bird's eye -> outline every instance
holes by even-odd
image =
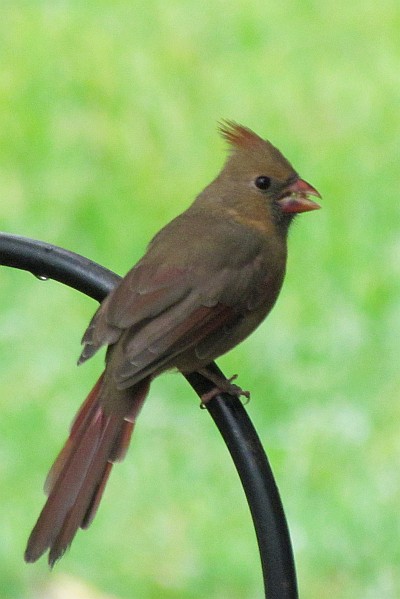
[[[271,179],[269,177],[265,176],[258,176],[255,180],[255,186],[261,190],[266,190],[270,187],[271,183]]]

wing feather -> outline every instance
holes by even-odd
[[[114,376],[119,389],[125,389],[150,374],[158,373],[174,366],[178,356],[191,349],[212,333],[222,329],[226,323],[233,322],[238,318],[236,314],[230,307],[219,304],[211,308],[203,306],[196,309],[191,315],[178,325],[167,332],[149,347],[144,349],[141,354],[134,357],[125,354],[125,358],[115,371]]]
[[[200,353],[206,355],[218,344],[218,334],[224,335],[240,315],[257,308],[262,302],[267,289],[262,289],[268,266],[261,257],[266,253],[261,251],[263,240],[253,231],[245,230],[245,244],[237,241],[243,238],[243,225],[228,223],[224,219],[217,223],[223,232],[224,244],[220,245],[218,236],[214,234],[215,219],[209,221],[205,218],[195,223],[187,222],[193,217],[188,212],[176,219],[158,234],[150,245],[147,253],[103,302],[89,326],[83,338],[84,347],[80,362],[91,356],[103,345],[110,345],[112,350],[107,359],[113,363],[113,374],[119,387],[124,388],[145,376],[174,365],[173,360],[181,353],[192,347],[194,355],[198,344],[203,341]],[[171,252],[164,254],[173,243],[175,247],[178,239],[182,247],[176,248],[171,265]],[[205,244],[198,253],[198,239],[200,235]],[[188,231],[197,231],[189,236]]]

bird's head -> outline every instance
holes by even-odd
[[[263,139],[248,128],[230,121],[223,121],[220,127],[220,133],[228,142],[230,151],[228,159],[220,175],[226,184],[231,185],[237,195],[248,198],[262,196],[273,205],[274,211],[277,217],[290,222],[295,214],[321,208],[311,197],[321,197],[315,188],[301,178],[281,152],[268,141]]]

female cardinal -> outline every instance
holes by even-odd
[[[225,121],[219,130],[231,147],[229,157],[216,179],[201,192],[190,207],[161,230],[151,242],[145,255],[101,304],[85,332],[80,363],[91,357],[101,346],[108,346],[105,369],[76,416],[69,438],[50,471],[45,484],[48,499],[30,536],[25,554],[26,561],[34,562],[49,548],[49,562],[51,566],[61,557],[72,541],[79,527],[88,528],[96,512],[113,463],[123,458],[127,450],[135,421],[154,377],[166,370],[175,368],[184,373],[200,371],[216,385],[216,391],[243,392],[228,381],[219,379],[207,371],[207,365],[247,337],[265,318],[275,303],[283,282],[286,261],[288,227],[297,213],[320,208],[309,196],[321,196],[313,187],[300,178],[291,165],[274,146],[243,126]]]

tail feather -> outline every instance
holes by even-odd
[[[95,516],[103,494],[106,485],[113,466],[113,462],[107,462],[104,472],[100,481],[97,487],[90,503],[80,526],[82,529],[86,529],[89,527]]]
[[[123,460],[129,447],[131,437],[134,427],[134,422],[129,422],[125,421],[111,451],[103,474],[94,494],[80,527],[84,529],[88,528],[92,521],[97,511],[101,499],[113,465],[115,463]]]
[[[35,561],[50,548],[49,561],[51,566],[62,556],[72,541],[79,527],[87,528],[94,518],[112,467],[113,462],[122,460],[126,453],[134,426],[134,420],[140,410],[148,391],[150,379],[142,381],[129,390],[129,412],[125,418],[119,409],[116,414],[106,414],[99,400],[102,387],[102,376],[97,383],[80,410],[72,426],[69,438],[51,469],[46,481],[45,487],[48,494],[48,499],[29,538],[24,558],[28,562]]]
[[[82,405],[75,417],[71,426],[69,438],[57,457],[48,474],[44,486],[44,490],[47,496],[50,494],[60,475],[67,466],[69,461],[80,442],[86,430],[86,426],[94,417],[95,413],[98,408],[98,398],[104,374],[102,374]]]
[[[103,477],[107,464],[107,459],[112,446],[118,433],[121,423],[111,416],[104,427],[104,432],[100,431],[100,436],[90,466],[80,487],[77,495],[72,505],[64,511],[61,527],[58,530],[50,546],[49,558],[49,562],[51,566],[64,554],[82,523],[84,523],[86,515],[91,507],[93,497],[97,495],[98,487]]]
[[[125,420],[119,432],[119,434],[115,441],[114,445],[111,450],[109,458],[109,461],[113,463],[119,462],[124,459],[130,444],[131,437],[134,429],[134,422],[127,421]]]

